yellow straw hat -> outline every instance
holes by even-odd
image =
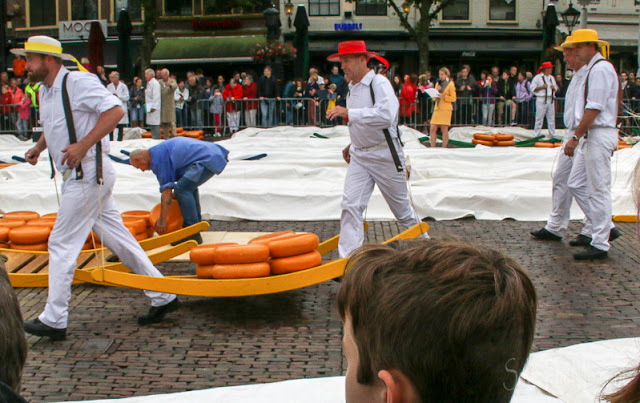
[[[598,39],[598,35],[596,30],[591,29],[579,29],[574,31],[571,37],[572,39],[570,44],[565,45],[566,42],[561,45],[562,47],[579,44],[580,43],[596,43],[602,50],[603,56],[608,59],[610,50],[610,44],[606,41]]]
[[[72,61],[76,63],[81,71],[87,72],[86,68],[73,56],[69,54],[63,53],[61,43],[56,39],[46,36],[33,36],[28,38],[24,45],[24,48],[15,48],[10,50],[13,54],[26,57],[26,53],[35,53],[55,56],[65,60]]]
[[[555,47],[554,48],[554,49],[559,51],[563,51],[565,47],[570,47],[571,45],[572,40],[572,36],[570,35],[566,38],[565,42]]]

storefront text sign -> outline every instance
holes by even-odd
[[[91,24],[94,21],[98,21],[102,29],[105,38],[108,36],[107,31],[107,20],[83,20],[61,21],[59,23],[59,40],[87,40],[89,36]]]
[[[342,22],[344,23],[338,23],[334,24],[334,30],[337,31],[357,31],[362,30],[363,24],[361,23],[348,23]]]

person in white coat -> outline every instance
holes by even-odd
[[[101,83],[96,75],[85,72],[70,73],[62,64],[62,60],[73,60],[73,56],[63,53],[60,41],[42,35],[28,38],[23,49],[11,49],[14,54],[26,54],[26,67],[35,82],[42,82],[40,93],[40,118],[44,133],[33,147],[25,153],[26,162],[37,165],[40,154],[47,148],[57,171],[62,173],[63,180],[60,204],[55,224],[48,240],[49,262],[48,298],[43,312],[38,318],[24,322],[24,330],[31,334],[56,340],[64,340],[66,335],[71,288],[78,257],[92,229],[108,249],[117,255],[124,264],[135,273],[148,276],[162,277],[133,236],[124,225],[112,194],[117,174],[107,155],[110,143],[106,137],[116,126],[124,114],[120,100],[112,95]],[[148,314],[138,317],[138,324],[147,324],[160,321],[166,314],[178,308],[178,301],[175,295],[149,291],[145,291],[152,304]],[[76,139],[68,128],[63,97],[65,87],[69,96],[68,114],[72,112]]]
[[[145,70],[145,77],[147,84],[145,91],[145,100],[146,122],[150,127],[152,138],[157,139],[161,139],[160,125],[161,123],[161,88],[160,84],[155,77],[155,72],[152,68]]]
[[[545,118],[546,116],[549,135],[549,138],[555,138],[555,94],[558,88],[552,73],[553,65],[551,62],[546,62],[538,69],[538,73],[533,79],[531,83],[531,89],[534,93],[536,105],[536,114],[534,130],[534,136],[540,136]]]
[[[378,54],[367,51],[365,41],[347,41],[339,44],[339,52],[328,57],[328,61],[340,61],[350,89],[346,107],[337,106],[327,111],[327,119],[332,120],[339,117],[348,119],[351,144],[343,150],[343,157],[348,164],[347,174],[345,178],[340,225],[339,256],[345,257],[362,245],[364,239],[363,214],[376,184],[396,218],[403,227],[408,228],[420,223],[420,219],[410,203],[407,186],[407,179],[402,148],[397,127],[399,103],[389,80],[382,75],[378,75],[367,67],[368,58]],[[372,98],[372,90],[376,101]]]
[[[124,112],[124,116],[118,124],[117,127],[118,130],[117,141],[123,141],[123,130],[125,126],[129,124],[128,107],[128,102],[130,98],[129,90],[127,86],[119,81],[120,77],[118,71],[114,71],[110,73],[109,78],[111,82],[106,88],[121,101]],[[110,136],[110,141],[114,139],[113,132],[111,132],[109,136]]]

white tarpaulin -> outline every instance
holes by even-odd
[[[637,367],[640,359],[639,338],[628,338],[601,341],[548,350],[531,354],[514,392],[511,403],[551,403],[555,402],[578,403],[600,402],[600,398],[603,387],[610,379],[620,373]],[[167,402],[176,403],[222,402],[229,403],[286,403],[290,402],[323,403],[344,403],[344,377],[302,379],[271,383],[225,387],[169,394],[135,397],[113,400],[97,400],[92,403],[104,403],[117,401],[119,403]],[[605,392],[609,393],[622,386],[623,382],[612,382]]]
[[[345,126],[324,129],[281,127],[266,129],[250,128],[237,133],[230,139],[218,143],[230,150],[230,162],[222,174],[213,178],[199,188],[203,218],[226,220],[246,219],[255,220],[338,220],[341,212],[340,204],[347,164],[343,161],[341,151],[349,143],[348,130]],[[546,220],[551,207],[551,176],[559,149],[505,147],[501,148],[485,147],[453,149],[426,148],[417,139],[424,134],[404,127],[403,138],[412,168],[410,185],[413,202],[420,216],[438,219],[453,219],[468,216],[491,220],[510,218],[521,220]],[[4,211],[31,210],[47,214],[57,210],[56,192],[50,173],[48,154],[43,152],[36,167],[24,163],[0,170],[0,209]],[[118,176],[113,194],[121,211],[148,209],[159,203],[158,183],[151,172],[142,172],[128,165],[115,163]],[[614,214],[635,214],[629,184],[630,175],[640,155],[640,146],[616,152],[612,164]],[[22,156],[33,144],[29,142],[22,142],[11,136],[0,136],[0,161],[10,162],[13,155]],[[377,189],[373,195],[365,217],[370,220],[388,220],[394,218]],[[153,146],[158,140],[141,139],[111,143],[111,155],[127,159],[120,151]],[[255,161],[245,161],[236,159],[262,153],[268,154],[265,158]],[[583,218],[580,210],[574,202],[572,210],[572,219]],[[318,133],[329,138],[316,138],[312,133]],[[58,174],[58,187],[62,177]]]

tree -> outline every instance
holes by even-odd
[[[156,0],[134,0],[142,6],[144,18],[143,25],[143,31],[140,58],[140,75],[143,75],[145,70],[151,66],[151,56],[155,43],[155,39],[154,35],[156,27],[157,13],[156,4]]]
[[[429,66],[429,36],[432,23],[443,9],[456,1],[454,0],[405,0],[401,7],[396,4],[396,0],[383,0],[394,10],[399,18],[401,26],[407,30],[413,40],[415,40],[419,51],[419,72],[424,72],[428,70]],[[409,13],[403,10],[410,10],[415,7],[420,15],[414,27],[409,22]]]

